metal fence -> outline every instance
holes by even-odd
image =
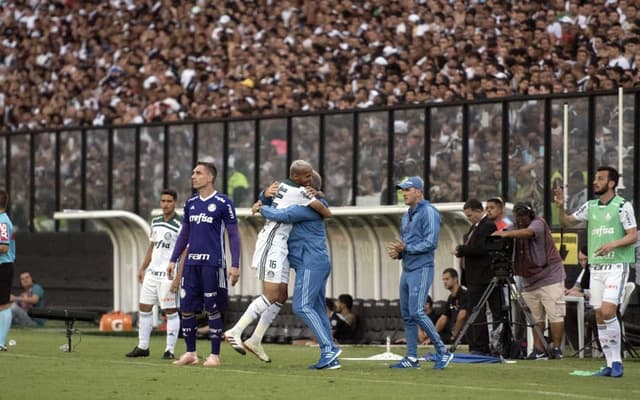
[[[584,95],[512,97],[507,99],[329,112],[142,125],[53,129],[27,132],[6,132],[0,138],[0,186],[6,187],[10,196],[10,212],[18,229],[34,231],[74,231],[86,229],[83,223],[53,221],[53,211],[65,209],[120,209],[134,212],[146,219],[158,204],[160,190],[165,187],[177,188],[182,202],[191,194],[190,173],[196,160],[212,160],[220,169],[216,187],[232,197],[237,207],[249,207],[260,191],[272,181],[286,178],[289,162],[299,158],[309,160],[325,178],[325,192],[332,206],[396,204],[399,200],[394,184],[405,176],[419,175],[424,177],[428,188],[426,195],[432,202],[454,202],[476,197],[482,200],[499,194],[509,201],[527,200],[552,223],[556,223],[555,207],[550,206],[554,185],[562,184],[563,152],[563,105],[568,104],[568,176],[569,206],[573,207],[588,194],[596,167],[601,164],[623,166],[624,197],[637,201],[638,182],[639,90],[624,91],[621,119],[618,92],[607,92]]]

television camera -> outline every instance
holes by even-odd
[[[514,251],[514,240],[497,236],[487,236],[485,245],[489,254],[490,262],[490,266],[495,276],[499,278],[504,278],[512,275],[512,271]]]

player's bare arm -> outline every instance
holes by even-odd
[[[577,224],[578,222],[573,215],[566,215],[564,212],[564,193],[563,188],[559,187],[554,189],[554,201],[559,211],[559,222],[562,227],[569,227]]]
[[[597,256],[604,256],[614,250],[615,248],[627,246],[635,244],[637,239],[637,228],[635,227],[624,230],[626,232],[625,236],[617,240],[608,243],[596,249],[595,254]]]
[[[255,214],[260,212],[260,210],[262,207],[262,202],[259,200],[252,205],[251,209],[252,215],[256,215]]]
[[[332,214],[329,208],[325,206],[322,202],[318,200],[314,200],[313,202],[309,204],[309,206],[325,218],[331,217],[333,215]]]
[[[170,269],[172,270],[167,269],[167,275],[170,280],[172,280],[171,292],[176,293],[179,289],[184,267],[184,262],[186,258],[187,251],[188,247],[184,249],[179,261],[177,269],[175,269],[175,277],[171,275],[173,275],[174,268]]]
[[[137,274],[138,281],[141,285],[143,282],[147,267],[149,266],[152,257],[152,253],[154,248],[154,244],[150,243],[142,263],[140,267]]]
[[[278,190],[280,183],[281,182],[275,181],[264,190],[264,196],[268,198],[274,197]]]

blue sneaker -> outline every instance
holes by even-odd
[[[336,369],[340,369],[341,365],[338,359],[336,359],[331,362],[325,367],[318,367],[318,364],[315,364],[308,366],[308,369],[315,370],[326,369],[331,370]]]
[[[612,368],[604,366],[606,367],[602,367],[598,372],[593,373],[592,377],[593,376],[611,376],[611,369]]]
[[[612,365],[610,373],[611,378],[612,377],[622,377],[623,375],[623,367],[622,362],[613,362]]]
[[[446,352],[441,355],[438,355],[438,357],[433,367],[433,369],[445,369],[449,364],[454,357],[454,354],[450,352]]]
[[[323,369],[331,370],[340,369],[341,367],[341,365],[338,359],[336,359],[333,361],[325,368]]]
[[[326,368],[334,361],[339,357],[342,352],[341,348],[335,347],[330,351],[322,354],[319,361],[315,365],[315,369],[322,369]]]
[[[395,364],[391,364],[389,367],[393,369],[400,369],[409,368],[418,369],[420,368],[420,364],[417,360],[413,361],[406,357],[405,357]]]

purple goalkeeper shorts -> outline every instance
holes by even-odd
[[[180,311],[190,313],[198,313],[202,311],[204,305],[204,310],[209,313],[226,310],[228,303],[228,293],[226,277],[226,269],[208,265],[185,265],[184,267],[180,292]]]

